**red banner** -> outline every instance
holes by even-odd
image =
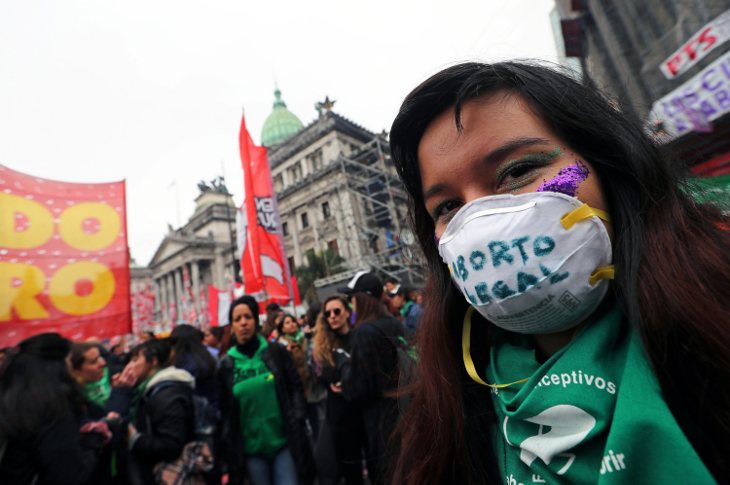
[[[125,182],[99,184],[69,183],[44,179],[20,173],[0,165],[0,347],[12,345],[27,337],[44,332],[58,332],[76,341],[90,337],[106,338],[131,332],[131,325],[129,285],[130,281],[125,208]]]
[[[274,301],[287,304],[293,297],[288,263],[285,253],[281,225],[268,162],[266,148],[254,144],[247,130],[244,117],[242,119],[239,139],[244,178],[244,203],[239,215],[240,246],[243,250],[242,257],[242,268],[245,293],[252,295],[259,301]]]

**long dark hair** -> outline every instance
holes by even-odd
[[[276,327],[277,330],[279,334],[279,336],[283,336],[284,334],[283,329],[285,320],[288,318],[292,319],[297,325],[297,329],[298,327],[299,329],[297,319],[294,315],[288,313],[284,313],[283,317]]]
[[[163,368],[170,365],[170,359],[172,351],[172,345],[169,338],[160,339],[156,339],[148,340],[132,348],[129,353],[130,359],[134,358],[141,353],[145,360],[150,363],[156,358],[158,368]]]
[[[37,433],[45,426],[70,413],[78,416],[84,407],[85,403],[81,389],[69,372],[66,359],[71,349],[71,342],[55,333],[46,333],[31,337],[21,342],[3,366],[3,372],[0,378],[0,434],[11,436]]]
[[[424,205],[417,153],[425,128],[440,114],[453,107],[456,128],[461,129],[460,109],[468,99],[500,93],[519,96],[551,131],[594,166],[611,212],[616,237],[613,243],[616,275],[612,290],[630,325],[638,330],[671,411],[701,457],[717,478],[727,478],[730,428],[730,272],[728,219],[716,208],[697,204],[681,190],[687,168],[647,139],[640,121],[613,108],[602,94],[554,68],[537,63],[505,62],[492,64],[466,63],[450,67],[429,78],[406,97],[391,129],[391,152],[397,169],[409,193],[411,222],[427,261],[430,276],[419,338],[419,378],[413,387],[412,403],[401,425],[401,452],[394,469],[394,483],[498,483],[490,432],[494,414],[487,390],[471,383],[461,364],[460,330],[467,303],[454,286],[438,254],[434,236],[434,224]],[[473,329],[489,333],[489,325],[475,325]],[[479,339],[481,350],[489,336],[483,334]]]
[[[202,342],[204,334],[200,330],[190,325],[178,325],[172,332],[170,336],[170,341],[173,347],[172,356],[173,354],[172,365],[189,370],[197,378],[204,378],[213,374],[216,369],[216,361]]]
[[[355,326],[368,321],[373,320],[390,315],[383,302],[379,299],[369,294],[362,292],[357,292],[352,295],[356,303],[356,309]]]

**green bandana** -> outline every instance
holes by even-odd
[[[301,330],[297,330],[297,331],[294,335],[286,334],[285,334],[279,337],[287,340],[291,343],[302,346],[301,345],[304,340],[304,335],[302,331]]]
[[[83,386],[83,393],[88,400],[102,407],[105,407],[111,393],[111,386],[108,368],[105,367],[103,377],[98,381],[92,383],[88,383]]]
[[[487,379],[494,383],[513,383],[505,387],[493,388],[492,396],[498,419],[498,426],[495,430],[496,453],[501,473],[507,485],[542,483],[676,483],[680,478],[683,483],[715,483],[713,479],[677,424],[662,397],[658,383],[645,357],[639,337],[633,332],[621,335],[621,311],[615,309],[579,331],[571,342],[541,365],[536,360],[534,346],[530,337],[496,329],[491,352],[491,362],[487,370]]]

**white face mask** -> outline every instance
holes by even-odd
[[[499,195],[480,198],[463,206],[450,222],[439,241],[439,253],[450,269],[453,280],[469,303],[489,321],[506,330],[527,334],[549,334],[571,328],[587,318],[599,305],[609,287],[606,279],[613,279],[612,253],[610,240],[600,217],[608,221],[608,216],[602,211],[591,208],[573,197],[555,192],[539,192],[516,195]]]

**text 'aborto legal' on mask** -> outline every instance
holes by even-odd
[[[484,197],[465,204],[449,223],[439,242],[439,252],[455,283],[469,303],[489,321],[506,330],[527,334],[550,334],[570,328],[585,320],[597,307],[607,292],[609,279],[613,277],[611,242],[605,227],[599,218],[609,219],[604,212],[590,207],[570,195],[552,192],[538,192],[515,195],[508,194]]]

